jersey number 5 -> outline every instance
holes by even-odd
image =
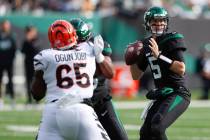
[[[158,60],[153,56],[151,56],[148,58],[150,65],[153,75],[154,79],[158,79],[162,77],[160,68],[158,64],[154,64],[154,61]]]
[[[62,73],[65,69],[66,73],[68,73],[73,69],[70,66],[65,64],[66,65],[61,65],[57,67],[56,73],[57,85],[58,87],[67,89],[72,87],[74,84],[74,82],[72,78],[67,76],[65,77],[62,76]],[[76,79],[76,84],[81,87],[84,88],[88,87],[89,85],[90,87],[90,82],[89,77],[87,73],[81,73],[80,71],[80,67],[86,67],[86,63],[76,63],[74,64],[74,68]],[[82,80],[83,78],[85,82],[82,82]]]

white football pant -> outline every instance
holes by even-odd
[[[98,118],[95,113],[92,107],[82,103],[78,103],[62,108],[58,108],[55,103],[47,103],[43,111],[43,114],[38,134],[38,140],[110,140],[106,132],[98,120]]]

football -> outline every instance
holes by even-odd
[[[143,49],[143,43],[141,41],[137,41],[128,45],[125,51],[124,58],[127,65],[130,65],[135,64],[138,59],[138,57],[140,54],[144,54],[142,53]]]

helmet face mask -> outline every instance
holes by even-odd
[[[76,32],[74,28],[68,21],[64,20],[57,20],[51,24],[48,30],[48,37],[51,44],[51,48],[54,48],[62,50],[68,49],[76,45],[77,41],[77,37]]]
[[[88,26],[84,21],[79,18],[74,19],[70,20],[70,22],[74,27],[76,31],[76,33],[78,37],[78,41],[81,42],[81,41],[85,41],[90,38],[91,34],[91,32]]]
[[[168,27],[168,22],[169,20],[168,13],[164,8],[160,7],[153,7],[151,8],[147,11],[145,12],[144,17],[144,23],[146,30],[151,32],[153,35],[158,36],[159,36],[163,34],[167,31]]]
[[[164,34],[166,30],[167,26],[167,22],[163,19],[157,19],[159,20],[153,19],[155,20],[151,20],[149,24],[151,33],[156,35],[157,36]]]

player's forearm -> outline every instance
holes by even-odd
[[[32,81],[31,92],[32,95],[34,99],[38,101],[42,99],[43,98],[44,98],[46,91],[46,85],[43,79],[42,80],[42,76],[43,74],[41,73],[36,71],[34,77]]]
[[[103,62],[98,64],[100,65],[99,66],[102,73],[105,77],[109,79],[113,78],[114,74],[114,70],[112,62],[110,58],[110,57],[105,56],[105,58]]]
[[[132,64],[134,65],[130,65],[130,70],[133,80],[139,80],[142,76],[144,72],[140,70],[136,64]]]
[[[175,73],[181,76],[183,76],[185,72],[185,66],[184,62],[179,61],[175,60],[173,60],[161,54],[160,53],[157,57],[157,58],[162,65],[164,65],[165,68],[169,69]]]
[[[175,73],[181,76],[183,76],[185,72],[185,66],[184,62],[176,61],[177,60],[173,61],[173,62],[169,69]]]

